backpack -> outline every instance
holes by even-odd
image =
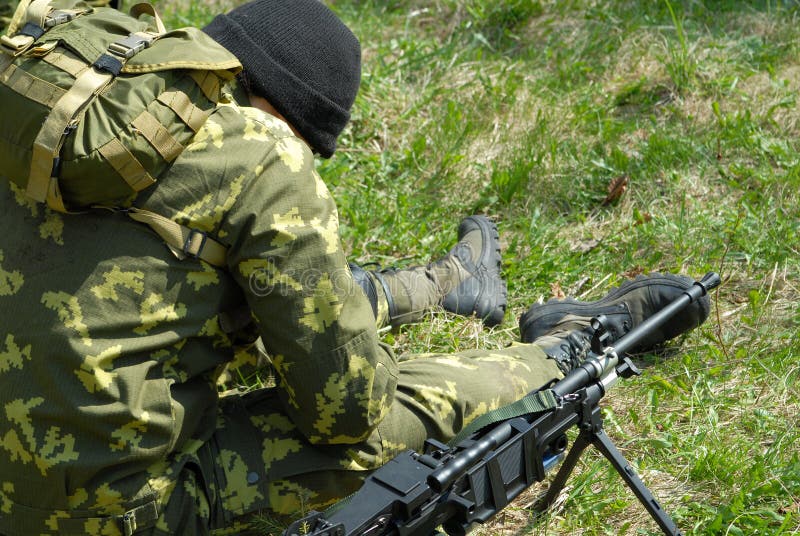
[[[4,103],[0,120],[0,177],[14,182],[30,198],[60,212],[69,213],[98,207],[120,209],[154,229],[178,257],[195,256],[218,266],[224,265],[225,248],[199,231],[189,229],[159,215],[130,206],[138,192],[154,184],[203,125],[220,98],[221,85],[242,70],[237,58],[196,27],[167,31],[151,4],[136,4],[128,15],[111,8],[96,8],[75,0],[22,0],[4,36],[0,37],[0,102]]]
[[[0,0],[0,34],[5,33],[5,27],[9,24],[18,4],[18,0]],[[84,0],[94,7],[110,7],[119,8],[119,0]]]

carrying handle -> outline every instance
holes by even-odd
[[[157,33],[160,35],[164,35],[167,31],[165,26],[154,6],[147,2],[143,2],[135,5],[130,9],[129,14],[138,19],[143,13],[151,16],[155,19]]]

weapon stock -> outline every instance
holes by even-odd
[[[372,473],[359,491],[324,513],[314,512],[294,523],[284,532],[284,536],[365,536],[398,535],[426,536],[437,533],[440,525],[448,535],[464,535],[473,524],[486,522],[532,484],[544,480],[548,471],[563,459],[563,463],[536,509],[545,509],[556,499],[586,447],[593,444],[607,458],[666,535],[681,535],[680,531],[603,430],[599,401],[619,379],[640,373],[625,353],[683,309],[720,284],[720,277],[712,271],[686,290],[682,295],[617,341],[614,347],[602,348],[589,356],[585,362],[551,387],[556,403],[543,411],[531,411],[499,420],[474,432],[452,447],[433,440],[426,441],[424,452],[406,451]],[[565,459],[568,442],[566,432],[576,425],[580,431]],[[602,318],[593,319],[598,343],[602,341]]]

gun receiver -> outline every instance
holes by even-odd
[[[636,346],[653,331],[667,323],[673,316],[720,284],[720,277],[712,272],[683,292],[681,296],[617,341],[614,347],[601,348],[603,340],[603,318],[593,319],[598,347],[582,364],[547,390],[531,393],[519,401],[479,419],[467,428],[465,440],[460,433],[451,446],[429,439],[423,453],[406,451],[372,473],[358,492],[323,513],[314,512],[294,523],[284,532],[284,536],[356,536],[406,535],[425,536],[439,533],[439,526],[449,535],[464,535],[473,524],[486,522],[532,484],[543,481],[550,470],[564,460],[536,509],[545,510],[557,498],[585,448],[592,444],[607,458],[666,535],[682,535],[675,524],[605,433],[599,402],[605,394],[619,379],[640,373],[625,353]],[[577,426],[579,434],[567,455],[567,431]],[[503,418],[492,420],[493,414],[502,414]],[[502,411],[513,407],[514,412]]]

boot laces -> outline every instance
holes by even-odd
[[[548,356],[556,361],[561,371],[565,374],[577,367],[586,359],[591,348],[591,339],[588,333],[584,330],[570,332],[563,337],[560,343],[546,352]]]

